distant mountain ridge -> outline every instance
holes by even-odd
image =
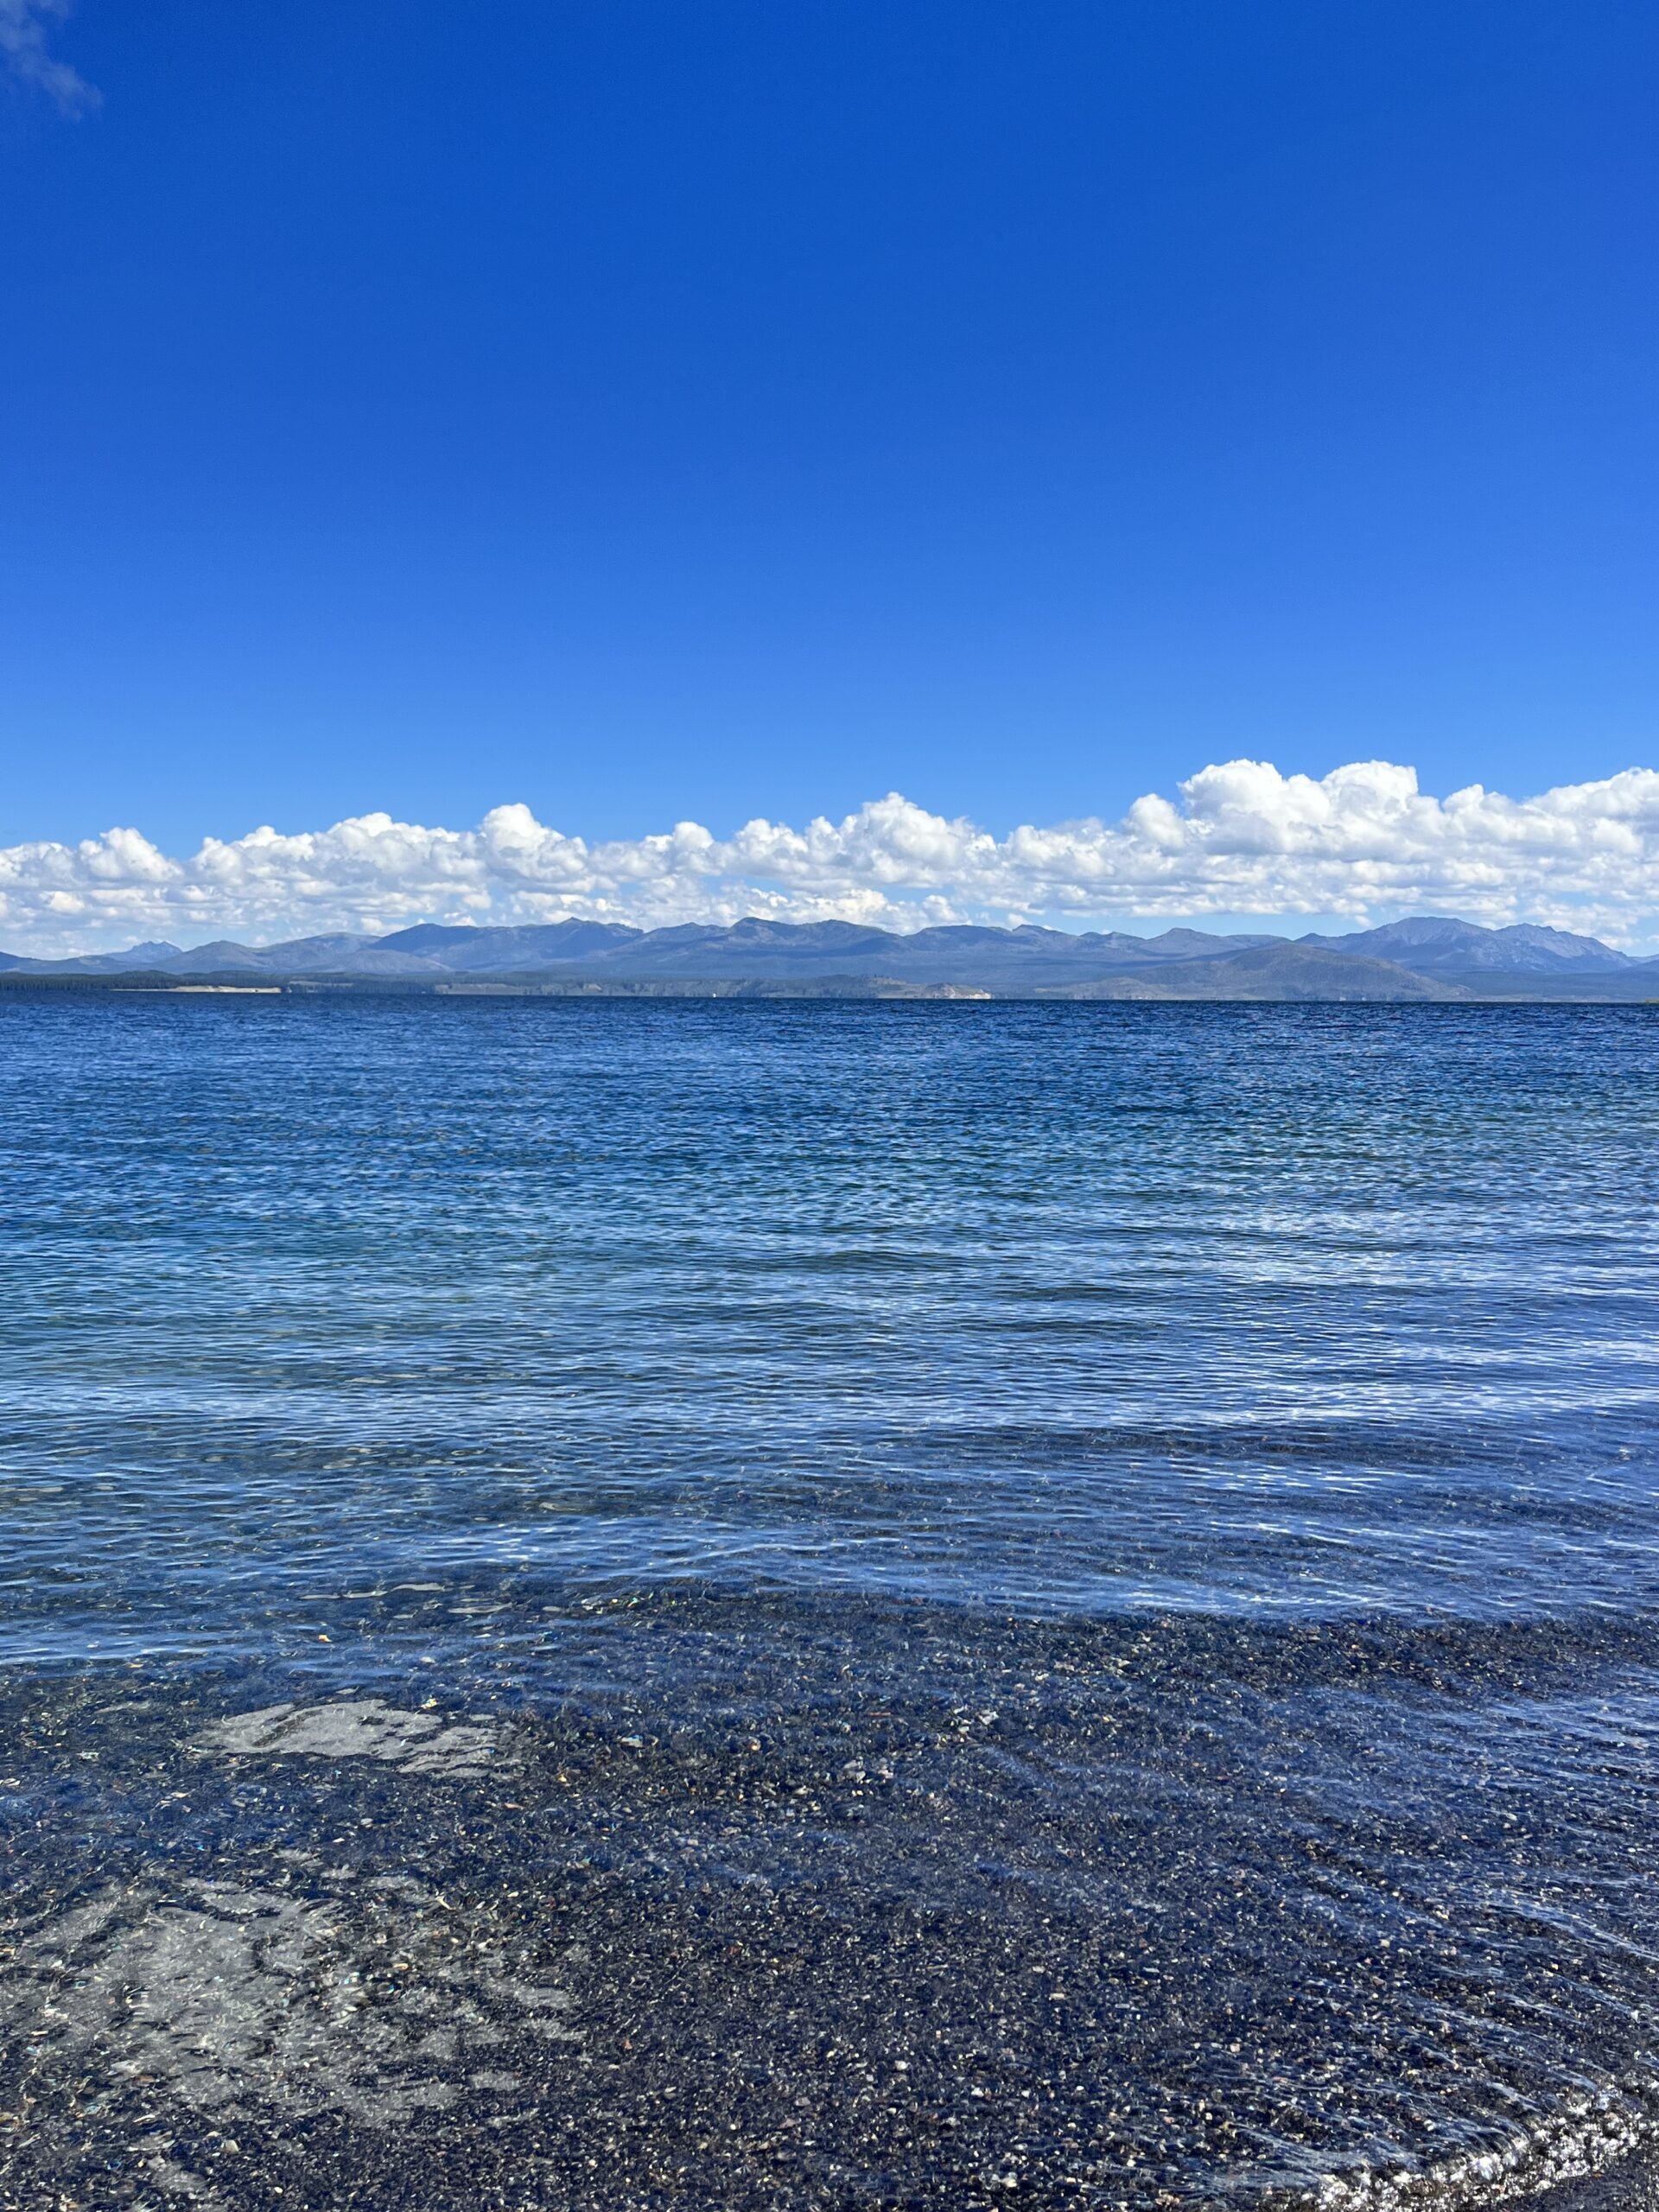
[[[1574,968],[1581,972],[1639,968],[1648,964],[1589,937],[1533,925],[1516,925],[1493,930],[1450,918],[1421,917],[1340,938],[1306,936],[1296,943],[1348,955],[1366,954],[1398,961],[1422,972],[1438,969],[1494,969],[1511,973],[1559,973]]]
[[[1310,934],[1296,939],[1173,928],[1146,938],[1122,931],[1072,933],[1038,926],[934,925],[906,934],[842,920],[796,925],[751,917],[731,925],[685,925],[654,930],[581,919],[521,925],[419,924],[378,938],[329,933],[258,948],[222,939],[186,950],[162,942],[54,963],[0,952],[0,976],[270,981],[299,984],[579,984],[587,990],[734,983],[778,987],[963,990],[1004,996],[1328,998],[1659,997],[1659,958],[1638,959],[1586,936],[1528,924],[1492,930],[1451,917],[1421,916],[1342,936]]]

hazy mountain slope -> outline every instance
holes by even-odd
[[[276,976],[330,971],[372,942],[357,936],[334,934],[294,940],[268,948],[251,948],[230,940],[219,940],[178,953],[156,964],[161,971],[207,976],[223,971]]]
[[[1084,981],[1126,968],[1165,965],[1198,949],[1220,954],[1257,940],[1170,932],[1176,942],[1141,939],[1122,933],[1079,935],[1027,926],[1007,930],[980,925],[940,925],[906,934],[837,921],[801,925],[748,919],[727,928],[695,925],[647,933],[581,960],[583,972],[632,977],[705,977],[807,978],[831,974],[881,976],[905,982],[1025,990],[1053,982]]]
[[[1645,965],[1592,938],[1535,925],[1521,925],[1491,930],[1452,918],[1421,917],[1338,938],[1308,936],[1296,942],[1348,956],[1372,955],[1408,964],[1419,972],[1492,969],[1512,973],[1547,973],[1618,969]]]
[[[28,973],[78,972],[90,975],[115,974],[148,969],[156,969],[179,953],[180,948],[168,942],[148,942],[118,952],[86,956],[73,963],[53,963],[0,952],[0,973],[16,971]]]
[[[418,925],[374,941],[374,949],[381,954],[416,958],[439,965],[445,972],[501,974],[597,957],[644,937],[642,931],[626,925],[569,919],[555,924],[504,926]]]
[[[1417,974],[1395,963],[1363,956],[1341,955],[1317,947],[1282,943],[1249,949],[1216,958],[1182,961],[1090,983],[1065,987],[1051,995],[1071,999],[1319,1001],[1410,1001],[1464,999],[1463,989]]]

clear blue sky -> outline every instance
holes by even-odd
[[[132,822],[175,850],[206,831],[308,828],[371,807],[459,826],[505,798],[590,836],[840,810],[889,788],[996,827],[1102,811],[1238,753],[1313,772],[1374,754],[1415,763],[1431,789],[1479,779],[1514,792],[1653,761],[1659,693],[1659,9],[1638,0],[505,0],[486,8],[419,0],[86,0],[49,41],[102,95],[78,121],[27,85],[0,87],[4,487],[0,502],[0,844]]]

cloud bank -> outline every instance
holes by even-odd
[[[35,842],[0,850],[0,948],[57,957],[157,937],[191,945],[223,935],[259,943],[338,930],[377,933],[422,920],[535,923],[573,915],[654,926],[687,921],[847,918],[903,929],[939,921],[1046,919],[1065,926],[1230,915],[1345,917],[1359,926],[1412,912],[1452,912],[1491,925],[1526,919],[1592,931],[1627,945],[1649,943],[1659,915],[1659,771],[1639,769],[1516,800],[1474,785],[1441,799],[1421,791],[1413,769],[1384,762],[1353,763],[1316,780],[1248,760],[1207,766],[1179,785],[1176,798],[1144,795],[1116,823],[1090,819],[996,836],[965,819],[939,817],[894,793],[834,823],[821,817],[799,829],[755,818],[723,841],[692,822],[638,840],[594,843],[540,823],[523,804],[497,806],[472,830],[418,827],[377,812],[294,836],[265,828],[173,858],[130,828],[76,843]]]
[[[101,95],[72,67],[53,57],[47,44],[47,26],[70,13],[70,0],[0,0],[0,61],[15,79],[44,92],[66,116],[79,116],[99,105]]]

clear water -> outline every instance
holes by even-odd
[[[0,1586],[9,1888],[16,2186],[243,2205],[941,2205],[1254,2200],[1276,2191],[1478,2196],[1537,2186],[1643,2137],[1658,2077],[1659,1010],[68,1000],[0,1005]],[[416,1756],[450,1727],[477,1730],[478,1757]]]

